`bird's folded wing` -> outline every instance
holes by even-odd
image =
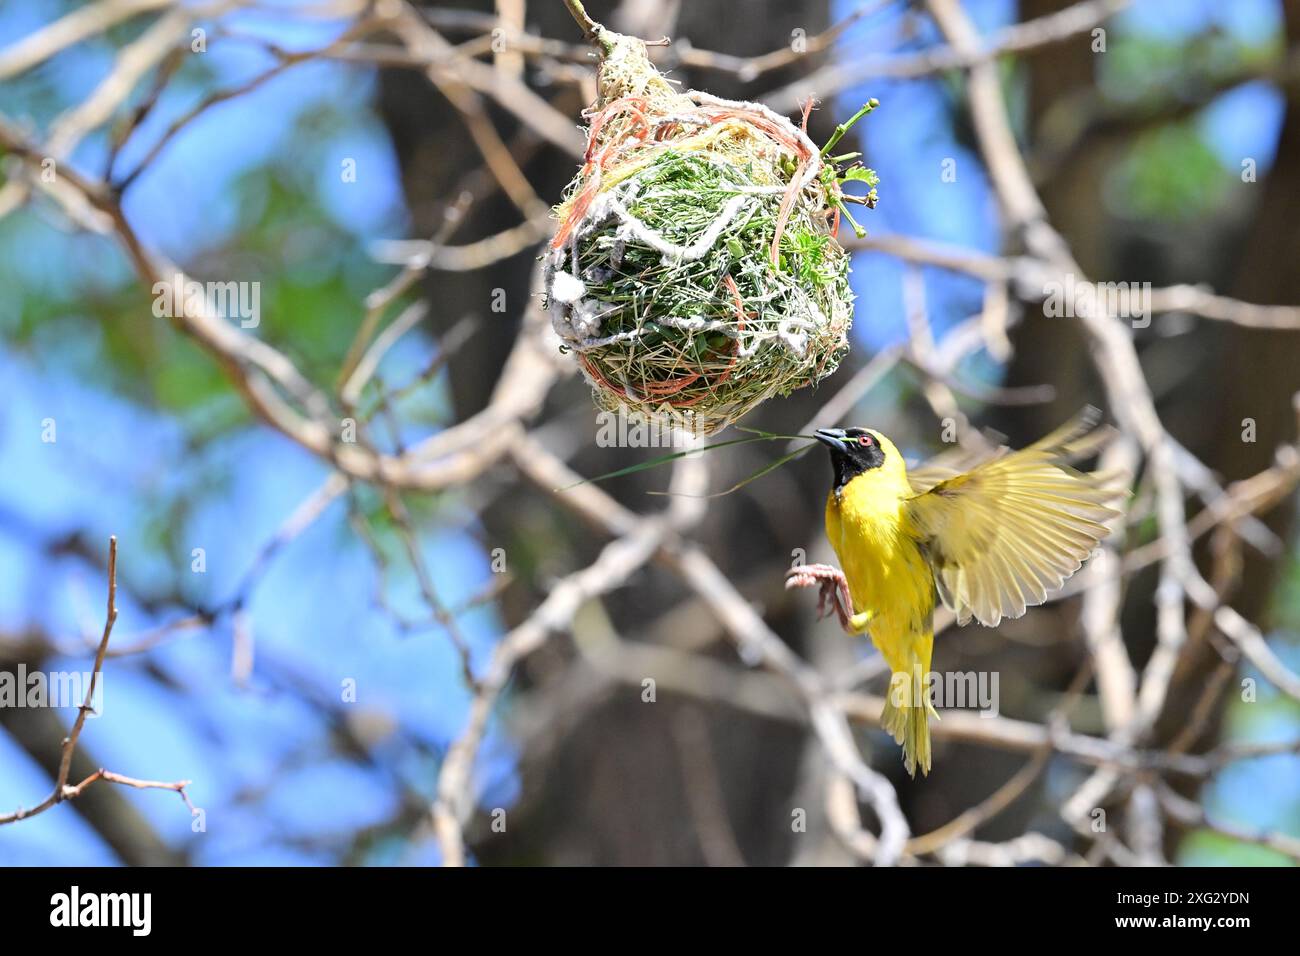
[[[983,463],[966,473],[943,480],[907,501],[908,518],[930,561],[941,598],[963,624],[973,616],[985,625],[994,626],[1004,617],[1020,617],[1027,607],[1043,603],[1074,572],[1108,531],[1104,523],[1119,513],[1106,505],[1124,496],[1125,491],[1106,476],[1082,473],[1069,466],[1070,461],[1094,452],[1100,443],[1092,428],[1096,413],[1090,410],[1033,445]]]

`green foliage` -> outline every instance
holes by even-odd
[[[1159,128],[1139,137],[1116,171],[1115,188],[1116,203],[1121,211],[1134,218],[1167,220],[1179,222],[1201,218],[1211,212],[1223,200],[1231,178],[1193,123],[1187,122]]]
[[[1281,36],[1259,45],[1248,45],[1227,33],[1209,32],[1189,40],[1172,40],[1157,35],[1127,31],[1112,31],[1105,56],[1097,57],[1098,85],[1105,98],[1119,102],[1134,103],[1149,99],[1166,99],[1170,91],[1194,89],[1196,85],[1204,85],[1207,77],[1223,76],[1228,77],[1251,71],[1257,72],[1279,53]]]
[[[1233,839],[1213,831],[1202,829],[1190,833],[1179,848],[1179,863],[1183,865],[1207,865],[1253,867],[1268,866],[1289,866],[1294,865],[1290,859],[1281,853]]]

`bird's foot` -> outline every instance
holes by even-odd
[[[848,633],[856,633],[852,621],[853,615],[851,598],[846,578],[841,570],[826,564],[810,564],[794,567],[787,572],[785,585],[787,589],[798,587],[819,587],[819,594],[817,614],[819,620],[834,612],[842,626]]]

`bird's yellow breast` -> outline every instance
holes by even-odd
[[[827,502],[826,525],[828,536],[848,581],[855,612],[869,611],[873,616],[869,629],[874,643],[890,658],[897,644],[904,643],[910,636],[928,633],[934,602],[933,575],[908,522],[903,500],[912,493],[902,468],[878,468],[855,476],[838,494],[832,490]]]

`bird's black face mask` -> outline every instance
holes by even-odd
[[[828,447],[834,475],[833,490],[838,494],[851,479],[866,471],[880,467],[886,458],[876,438],[865,429],[855,427],[847,429],[819,429],[816,433],[816,439]]]

